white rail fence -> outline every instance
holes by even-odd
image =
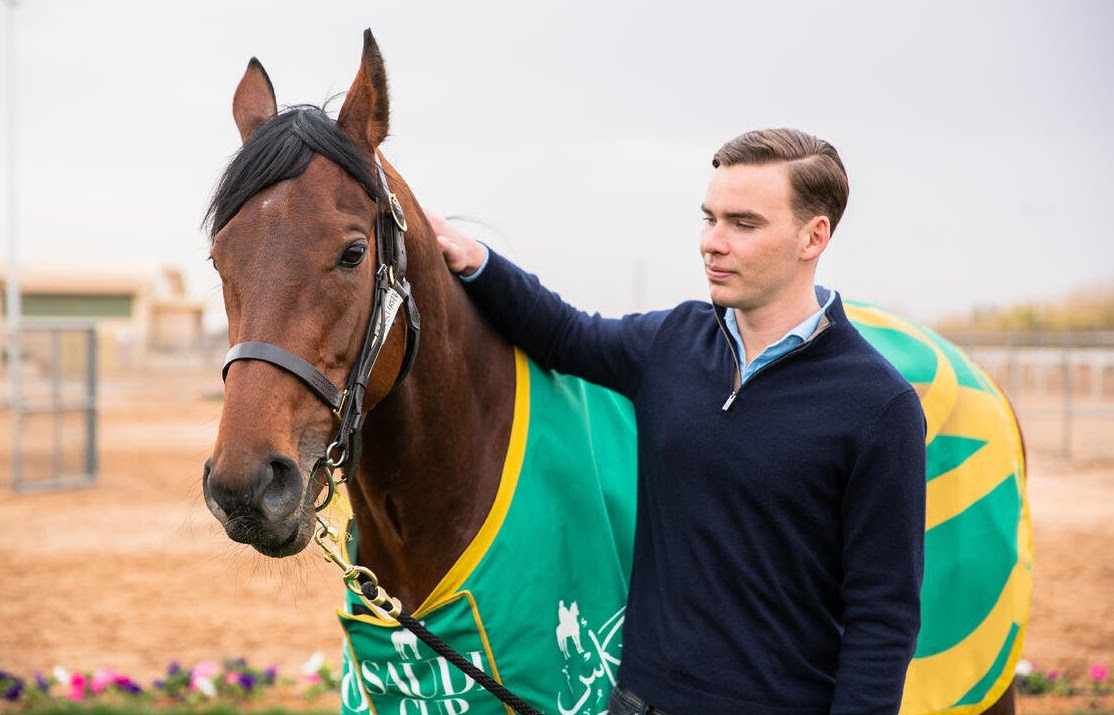
[[[1081,461],[1114,461],[1114,331],[949,336],[989,373],[1008,394],[1019,416],[1029,449]]]
[[[23,320],[19,334],[17,355],[11,349],[11,333],[3,335],[3,369],[5,373],[17,372],[13,379],[5,379],[6,390],[0,405],[0,485],[7,483],[14,490],[24,492],[66,488],[95,482],[98,468],[97,449],[97,336],[93,322],[31,321]]]

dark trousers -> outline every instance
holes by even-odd
[[[666,712],[650,705],[633,693],[620,686],[616,686],[610,695],[608,707],[609,715],[669,715]]]

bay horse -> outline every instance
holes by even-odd
[[[244,145],[224,173],[209,209],[211,259],[222,280],[231,349],[224,368],[225,396],[216,443],[202,475],[205,501],[230,538],[274,558],[300,553],[315,536],[317,501],[332,490],[332,468],[343,469],[355,518],[346,552],[362,567],[372,568],[403,610],[423,621],[441,619],[447,639],[476,666],[547,712],[599,713],[614,682],[633,534],[634,425],[629,406],[600,388],[539,369],[486,323],[445,266],[430,225],[402,177],[379,152],[390,125],[385,65],[370,31],[365,31],[361,65],[334,123],[319,107],[297,106],[279,112],[271,80],[254,57],[234,93],[233,115]],[[954,346],[926,329],[869,306],[850,306],[847,313],[862,332],[916,387],[928,418],[929,512],[922,634],[908,679],[902,712],[1013,712],[1012,673],[1019,656],[1031,591],[1031,553],[1020,434],[1004,394]],[[350,712],[510,712],[402,630],[391,616],[350,595],[339,615],[346,634],[342,705]],[[597,463],[573,470],[589,487],[564,490],[562,478],[536,476],[576,452],[590,454]],[[552,556],[542,549],[583,541],[589,558],[566,551]],[[525,644],[530,655],[521,659],[503,652]],[[605,525],[603,536],[591,536],[589,524]]]

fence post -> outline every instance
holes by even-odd
[[[87,329],[86,378],[86,395],[87,401],[86,422],[87,428],[86,451],[86,473],[94,480],[98,470],[98,453],[96,445],[97,431],[97,376],[98,372],[97,357],[98,350],[97,331],[95,325],[89,325]]]
[[[1062,425],[1062,456],[1069,459],[1071,455],[1072,431],[1072,404],[1071,357],[1071,347],[1068,333],[1064,332],[1062,339],[1062,380],[1063,402]]]
[[[1020,388],[1017,374],[1019,370],[1017,365],[1019,350],[1018,346],[1019,338],[1014,334],[1008,335],[1007,360],[1007,390],[1010,398],[1016,400],[1020,394]]]
[[[8,402],[11,414],[11,459],[12,481],[13,488],[18,490],[22,486],[23,456],[21,446],[23,427],[23,413],[24,409],[22,395],[21,375],[22,369],[22,352],[20,348],[20,326],[9,325],[8,362],[8,369],[10,374],[9,395]]]

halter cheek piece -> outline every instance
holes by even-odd
[[[372,313],[359,356],[351,368],[344,390],[340,390],[308,361],[284,348],[267,342],[249,341],[236,344],[227,352],[221,376],[226,379],[230,365],[237,360],[258,360],[270,363],[294,375],[307,385],[332,411],[339,421],[336,437],[314,467],[314,474],[325,467],[328,492],[323,504],[327,504],[335,487],[332,471],[343,468],[343,481],[354,473],[359,461],[360,429],[366,415],[362,406],[370,375],[400,308],[405,310],[408,325],[406,347],[401,368],[391,390],[403,381],[413,366],[419,342],[420,318],[405,277],[407,264],[405,241],[406,222],[403,210],[394,193],[390,191],[385,173],[376,154],[374,162],[381,185],[386,193],[389,211],[385,211],[373,195],[377,208],[376,231],[376,249],[377,263]]]

